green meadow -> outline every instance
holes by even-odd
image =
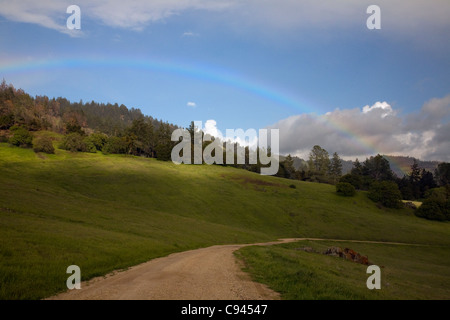
[[[416,218],[411,209],[394,210],[377,208],[362,191],[350,199],[336,195],[334,186],[275,178],[229,167],[200,165],[181,165],[139,157],[68,152],[57,149],[55,155],[37,154],[31,150],[13,147],[0,142],[0,299],[41,299],[66,290],[66,268],[73,264],[80,266],[82,281],[175,252],[219,244],[261,242],[280,238],[303,237],[388,241],[427,245],[398,247],[369,244],[349,244],[351,248],[366,254],[376,263],[386,267],[381,271],[392,277],[380,292],[369,292],[365,286],[365,266],[295,250],[299,243],[265,248],[246,248],[237,253],[245,260],[247,268],[258,281],[267,282],[286,299],[319,298],[368,299],[375,298],[418,298],[449,297],[450,224]],[[292,290],[279,283],[291,280],[305,279],[301,272],[308,272],[307,277],[322,285],[323,295],[300,287]],[[272,272],[287,278],[274,280],[275,284],[266,279]],[[268,264],[262,271],[256,267],[262,261]],[[359,280],[349,281],[351,274],[358,274]],[[310,246],[324,246],[329,244],[313,242]]]
[[[281,299],[294,300],[367,300],[371,299],[394,300],[450,300],[450,246],[428,245],[405,245],[320,241],[301,241],[293,243],[263,247],[253,246],[240,249],[234,254],[244,262],[244,270],[250,273],[254,280],[265,284],[281,294]],[[369,290],[366,283],[371,273],[367,273],[367,266],[340,258],[321,254],[327,249],[333,246],[344,248],[349,248],[369,257],[370,263],[380,267],[381,288]],[[301,249],[306,247],[313,248],[316,252],[306,252]]]

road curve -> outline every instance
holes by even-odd
[[[81,282],[81,290],[72,290],[47,298],[51,300],[263,300],[280,299],[279,294],[273,291],[266,286],[252,281],[248,275],[241,270],[239,263],[234,257],[233,252],[245,246],[256,245],[270,245],[303,240],[328,241],[343,241],[408,245],[403,243],[349,240],[341,240],[310,238],[295,238],[291,239],[284,239],[274,242],[234,245],[219,245],[172,254],[168,256],[151,260],[123,271],[115,272],[104,277],[98,277],[86,282]]]

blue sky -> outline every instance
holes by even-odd
[[[370,15],[365,11],[372,2],[356,0],[304,0],[241,0],[67,1],[22,1],[0,0],[0,77],[34,95],[62,96],[74,101],[80,100],[117,103],[140,109],[146,114],[186,127],[191,120],[214,120],[220,130],[239,128],[280,128],[280,148],[282,152],[305,156],[314,144],[319,144],[331,153],[335,151],[348,158],[362,157],[378,152],[388,154],[407,154],[424,159],[450,161],[450,40],[450,2],[438,0],[426,1],[377,1],[381,11],[381,30],[368,30],[366,22]],[[81,8],[81,30],[68,30],[66,26],[66,7],[75,3]]]

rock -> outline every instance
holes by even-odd
[[[370,263],[367,256],[363,256],[361,255],[357,252],[349,248],[345,248],[343,251],[340,247],[329,247],[324,253],[325,255],[336,256],[365,265],[369,265]]]
[[[339,247],[330,247],[323,253],[326,255],[337,256],[341,257],[343,252],[341,248]]]

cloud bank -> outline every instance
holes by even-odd
[[[337,152],[342,158],[353,159],[358,158],[362,159],[377,153],[389,155],[408,155],[425,160],[450,161],[450,94],[442,98],[434,98],[424,104],[420,111],[402,116],[399,112],[386,102],[377,102],[371,106],[353,109],[335,110],[319,116],[308,114],[297,115],[281,120],[269,128],[280,128],[280,153],[285,154],[292,154],[307,158],[310,150],[315,145],[319,145],[330,153]]]
[[[219,12],[221,17],[217,22],[231,26],[246,27],[257,31],[272,30],[296,30],[334,28],[365,28],[365,22],[368,17],[366,9],[373,2],[362,0],[320,0],[285,0],[281,1],[267,0],[132,0],[125,1],[119,0],[78,0],[76,4],[81,8],[82,16],[97,21],[102,24],[112,27],[136,30],[141,30],[156,22],[179,16],[188,11],[200,10],[210,12]],[[433,0],[429,1],[417,0],[400,1],[378,0],[377,5],[381,7],[382,21],[382,29],[387,30],[391,33],[408,33],[412,36],[418,37],[417,32],[421,32],[426,29],[446,34],[450,25],[450,2],[446,0]],[[66,32],[64,22],[67,17],[65,10],[74,1],[68,0],[43,0],[39,1],[29,0],[14,1],[8,0],[0,0],[0,15],[13,21],[31,23],[62,32]]]

